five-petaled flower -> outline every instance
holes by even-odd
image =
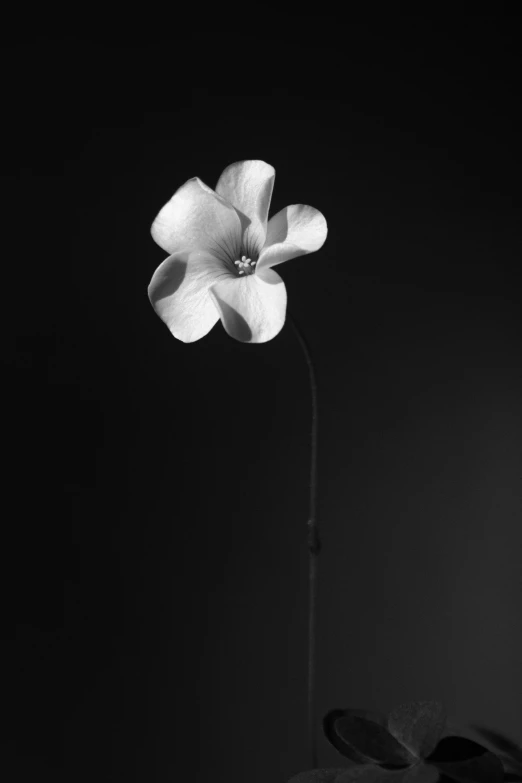
[[[289,205],[267,221],[275,175],[274,167],[262,161],[248,160],[229,165],[222,174],[214,191],[195,176],[180,187],[158,214],[151,228],[152,237],[169,255],[154,272],[148,290],[150,300],[154,308],[176,338],[188,344],[206,335],[220,318],[229,336],[242,342],[261,343],[274,338],[282,328],[285,320],[287,294],[284,283],[272,267],[290,259],[318,250],[324,243],[327,233],[326,219],[318,210],[306,205]]]

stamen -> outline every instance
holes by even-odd
[[[252,261],[247,255],[242,255],[240,260],[233,261],[238,269],[238,274],[250,274],[254,273],[256,261]]]

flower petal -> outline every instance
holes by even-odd
[[[271,165],[259,160],[246,160],[229,165],[222,173],[216,187],[216,193],[228,201],[250,219],[251,223],[245,233],[244,242],[246,248],[259,253],[265,241],[268,214],[275,177],[275,170]]]
[[[322,246],[326,239],[328,229],[324,215],[314,208],[306,205],[292,205],[283,209],[268,221],[266,241],[257,263],[257,270],[268,268],[301,255],[314,252]]]
[[[241,220],[233,206],[218,195],[198,178],[194,177],[181,186],[160,211],[152,224],[151,232],[154,239],[167,253],[174,254],[182,250],[203,250],[211,253],[219,258],[228,256],[232,260],[237,257],[240,249],[241,235]]]
[[[210,288],[216,281],[226,279],[228,274],[220,260],[207,253],[199,251],[183,251],[172,255],[161,263],[154,273],[148,288],[149,299],[155,310],[176,338],[186,343],[194,342],[206,335],[219,319],[220,315],[209,293]]]
[[[266,270],[260,275],[256,273],[240,278],[230,278],[221,280],[213,286],[210,292],[219,311],[224,328],[230,336],[242,342],[259,343],[268,341],[277,335],[282,328],[285,320],[287,296],[284,282],[278,274],[271,270]]]

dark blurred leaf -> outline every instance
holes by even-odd
[[[446,714],[443,705],[434,701],[418,701],[398,706],[389,714],[387,724],[389,732],[414,755],[420,758],[424,758],[430,754],[436,746],[444,730],[446,722]]]
[[[517,769],[520,765],[522,769],[522,747],[521,747],[507,737],[494,730],[490,729],[479,724],[471,724],[471,727],[492,744],[497,749],[508,756],[515,762],[517,763]]]
[[[463,737],[447,737],[442,739],[427,760],[451,780],[460,783],[501,783],[504,779],[504,772],[502,764],[499,758],[478,743]]]
[[[384,716],[362,710],[357,710],[335,709],[328,712],[323,719],[323,730],[327,739],[341,754],[356,764],[366,764],[369,760],[367,756],[359,752],[350,744],[345,742],[338,734],[335,727],[336,721],[349,713],[355,714],[368,720],[373,720],[376,724],[384,726],[385,720]]]
[[[390,764],[400,767],[409,766],[416,760],[408,750],[390,734],[386,727],[379,725],[371,720],[352,714],[347,709],[344,716],[337,718],[334,722],[334,730],[347,747],[354,750],[374,762]],[[351,756],[349,751],[346,755]]]
[[[466,761],[476,757],[479,757],[489,750],[477,742],[465,737],[450,735],[441,739],[434,750],[426,760],[430,763],[440,763]]]

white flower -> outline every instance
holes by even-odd
[[[149,298],[154,308],[176,338],[188,344],[206,335],[220,318],[229,336],[242,342],[263,343],[276,336],[284,325],[287,297],[284,282],[272,267],[290,259],[318,250],[327,237],[327,221],[318,210],[306,205],[289,205],[267,221],[275,175],[275,169],[264,161],[251,160],[230,164],[222,174],[214,192],[197,177],[189,179],[160,211],[151,228],[152,237],[169,255],[155,271],[148,288]]]

